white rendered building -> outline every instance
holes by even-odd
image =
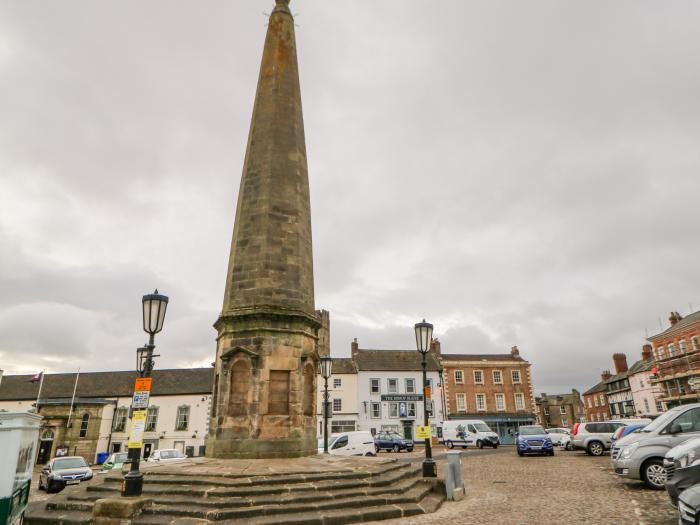
[[[328,434],[358,430],[358,409],[357,370],[351,358],[332,358],[332,374],[328,381],[329,400],[332,410],[332,415],[328,422]],[[323,437],[323,418],[322,414],[324,389],[324,380],[320,375],[317,380],[317,437]]]

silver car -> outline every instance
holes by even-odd
[[[614,470],[619,476],[634,479],[641,479],[650,488],[661,490],[665,487],[667,472],[664,463],[664,456],[673,448],[687,440],[693,438],[700,437],[700,403],[677,406],[660,416],[644,428],[617,441],[611,455]]]
[[[585,450],[587,454],[598,456],[602,455],[611,448],[611,440],[613,433],[626,423],[618,420],[610,421],[580,423],[575,426],[572,432],[571,447],[575,450]]]

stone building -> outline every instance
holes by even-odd
[[[328,424],[329,434],[340,432],[354,431],[358,429],[359,412],[358,405],[358,375],[355,363],[351,358],[332,358],[332,374],[328,381],[329,395],[332,410],[332,414]],[[323,378],[319,377],[317,383],[317,417],[318,437],[323,437],[323,418],[322,409],[323,405],[324,383]]]
[[[586,421],[605,421],[609,419],[609,410],[607,402],[607,382],[613,375],[607,370],[601,374],[601,381],[587,391],[583,393],[583,401]]]
[[[213,386],[214,403],[206,450],[208,456],[226,458],[298,457],[317,453],[316,424],[316,394],[319,351],[319,330],[324,324],[323,314],[315,310],[309,183],[293,17],[289,9],[289,0],[276,0],[276,5],[269,18],[237,204],[222,311],[214,326],[218,332]]]
[[[577,389],[572,389],[571,393],[564,394],[550,395],[543,393],[536,398],[536,402],[538,413],[537,417],[538,423],[548,428],[555,427],[568,428],[572,427],[575,423],[585,421],[585,412],[582,400],[580,394]]]
[[[129,407],[131,403],[135,379],[138,374],[134,371],[117,371],[74,374],[45,374],[38,405],[38,413],[44,417],[41,424],[38,463],[42,464],[57,455],[81,455],[89,462],[95,462],[99,453],[126,450],[130,430]],[[194,456],[203,455],[205,434],[208,426],[213,368],[155,370],[142,453],[145,458],[156,448],[175,448]],[[4,377],[0,385],[0,410],[21,411],[35,410],[40,382],[32,382],[30,375],[11,375]]]
[[[485,421],[500,437],[502,443],[513,443],[514,435],[520,425],[531,424],[535,421],[535,407],[530,363],[521,357],[518,349],[515,345],[508,354],[441,354],[445,386],[446,414],[447,419],[476,419]]]
[[[700,388],[700,310],[683,317],[677,312],[671,312],[669,319],[670,326],[665,330],[647,339],[653,346],[655,360],[656,376],[655,382],[659,389],[659,401],[670,408],[680,404],[700,401],[700,396],[697,389]]]

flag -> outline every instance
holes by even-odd
[[[42,379],[43,374],[43,370],[42,372],[36,374],[28,381],[33,383],[38,382]]]

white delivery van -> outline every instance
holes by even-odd
[[[370,431],[354,431],[334,434],[328,437],[328,450],[331,455],[364,456],[376,456],[375,441]],[[319,439],[319,454],[323,453],[322,439]]]
[[[480,447],[489,446],[497,448],[499,444],[499,436],[489,428],[483,420],[452,420],[443,422],[443,443],[449,448],[454,448],[454,446],[460,446],[465,449],[468,445]]]

